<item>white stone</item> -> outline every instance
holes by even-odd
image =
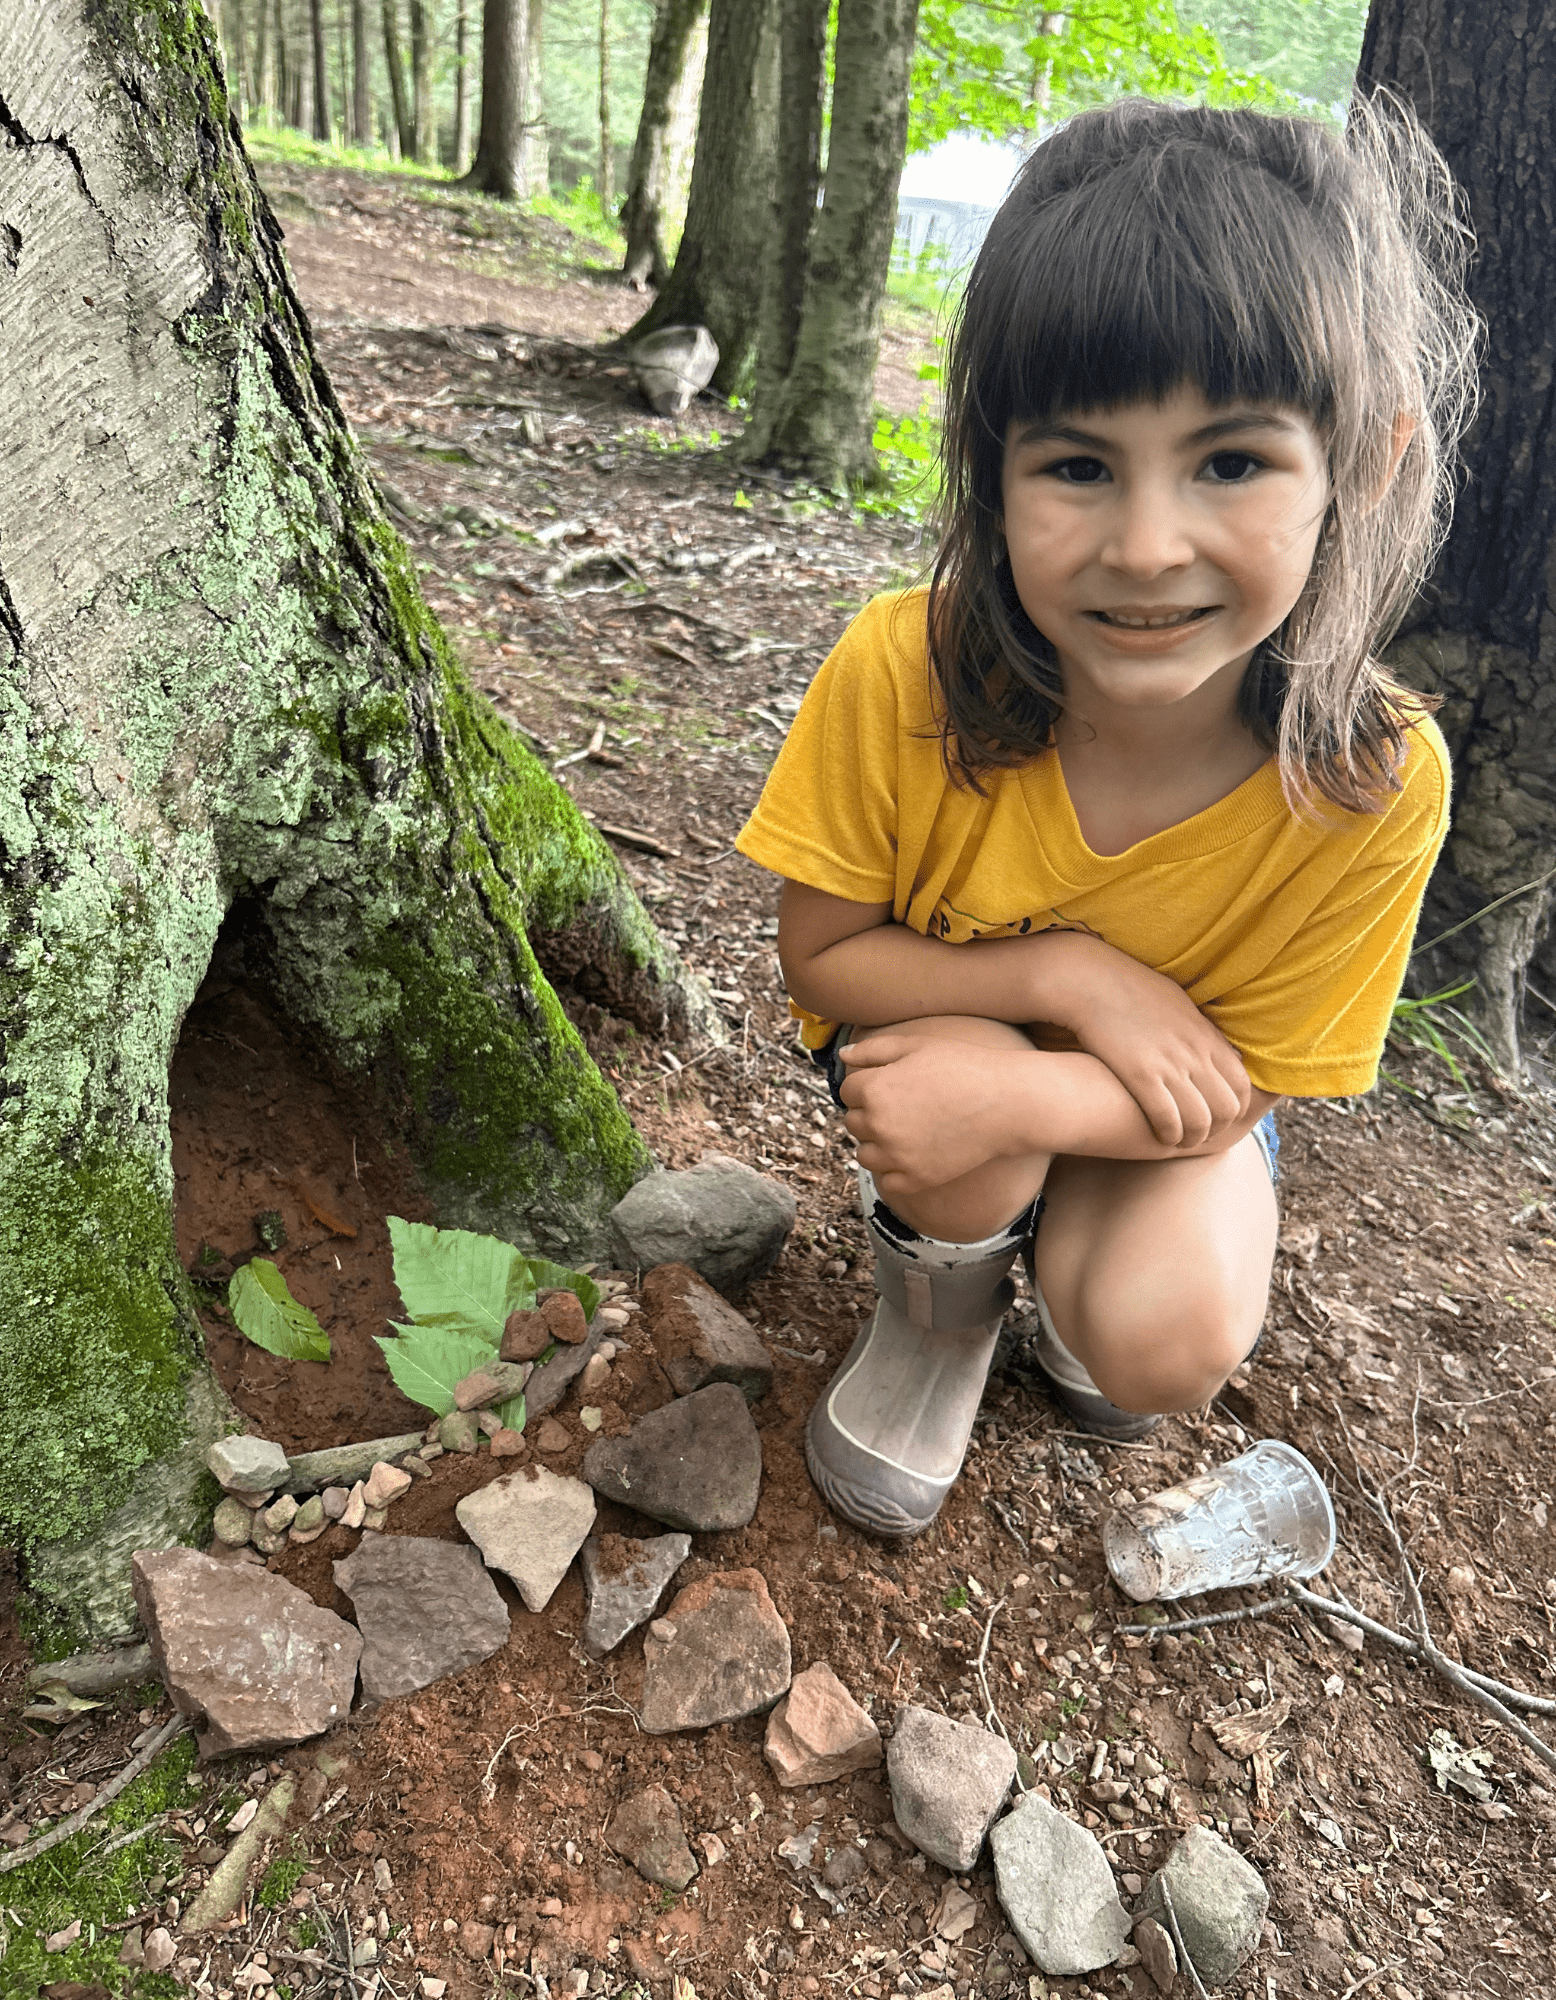
[[[990,1832],[998,1897],[1016,1935],[1038,1968],[1049,1975],[1078,1975],[1113,1964],[1128,1940],[1131,1924],[1119,1898],[1112,1870],[1099,1841],[1085,1828],[1034,1794],[1028,1794]]]
[[[538,1612],[545,1607],[592,1528],[596,1512],[593,1492],[582,1481],[554,1473],[543,1466],[528,1466],[462,1498],[455,1508],[457,1520],[479,1549],[488,1567],[500,1569],[512,1578],[530,1611]]]

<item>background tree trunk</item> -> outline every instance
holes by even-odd
[[[327,145],[332,139],[330,108],[331,93],[328,69],[328,56],[323,5],[323,0],[310,0],[313,97],[312,137]]]
[[[1387,657],[1415,684],[1439,689],[1448,697],[1439,717],[1454,755],[1455,795],[1452,832],[1428,894],[1421,934],[1428,941],[1504,896],[1510,899],[1417,961],[1413,983],[1424,992],[1469,974],[1478,978],[1477,1007],[1486,1035],[1511,1073],[1517,1074],[1526,977],[1533,964],[1546,1034],[1556,994],[1556,958],[1545,938],[1556,849],[1556,447],[1549,387],[1556,361],[1556,254],[1549,223],[1556,206],[1556,156],[1545,142],[1556,75],[1556,16],[1548,9],[1456,6],[1445,0],[1377,0],[1369,20],[1357,79],[1363,91],[1390,84],[1412,102],[1466,191],[1479,246],[1470,289],[1489,326],[1482,414],[1464,450],[1469,477],[1459,492],[1452,533],[1435,572]]]
[[[629,286],[662,288],[670,269],[666,237],[679,218],[674,191],[685,170],[676,156],[676,135],[686,122],[687,101],[700,93],[707,46],[707,0],[658,0],[646,69],[643,103],[630,166],[621,223],[627,240],[622,272]]]
[[[292,50],[289,42],[283,0],[275,0],[273,13],[276,93],[275,100],[278,118],[284,123],[292,121],[294,88]]]
[[[522,109],[524,133],[523,150],[524,170],[522,179],[523,195],[528,198],[544,195],[549,191],[549,137],[543,98],[544,68],[544,0],[529,0],[525,85]]]
[[[386,65],[388,70],[399,158],[415,158],[415,137],[401,54],[399,30],[399,0],[383,0],[381,8]]]
[[[0,994],[0,1534],[22,1546],[29,1586],[86,1637],[125,1629],[129,1551],[202,1535],[214,1496],[200,1453],[232,1417],[209,1371],[172,1235],[169,1055],[229,913],[266,958],[274,1003],[324,1059],[371,1091],[415,1160],[439,1217],[575,1258],[599,1254],[607,1209],[647,1165],[642,1144],[563,1013],[542,965],[647,1027],[713,1019],[657,936],[597,833],[462,677],[359,459],[291,287],[277,227],[236,138],[204,18],[178,0],[109,13],[90,0],[0,16]]]
[[[685,227],[672,271],[651,306],[624,338],[624,345],[665,324],[702,324],[713,334],[721,356],[713,384],[726,395],[741,392],[749,383],[761,308],[762,278],[769,232],[776,137],[778,81],[778,0],[711,0],[707,59]]]
[[[773,201],[771,249],[764,280],[763,310],[757,369],[756,407],[772,407],[793,363],[802,317],[810,248],[814,232],[821,173],[820,145],[826,74],[828,0],[782,0],[781,86]]]
[[[374,112],[371,84],[371,64],[367,0],[351,0],[353,141],[361,148],[371,147],[374,141]]]
[[[599,176],[598,191],[603,212],[610,216],[615,206],[614,156],[610,100],[611,71],[610,60],[610,0],[599,0],[598,71]]]
[[[458,0],[455,41],[456,53],[455,77],[454,171],[457,176],[463,176],[470,167],[472,127],[472,100],[470,62],[469,0]]]
[[[774,371],[763,370],[745,448],[751,456],[776,456],[800,466],[824,484],[841,486],[873,476],[874,382],[881,314],[895,229],[897,193],[905,156],[911,64],[919,0],[840,0],[834,60],[835,81],[824,197],[812,231],[799,330],[793,337],[793,359],[779,388]],[[788,334],[787,314],[778,313],[775,336]],[[780,271],[778,286],[792,286],[794,273]]]
[[[275,103],[272,61],[271,30],[271,7],[268,0],[259,0],[254,79],[254,89],[257,108],[273,113]]]
[[[484,0],[483,10],[481,119],[475,160],[465,184],[503,199],[517,199],[526,193],[524,108],[527,98],[528,9],[524,0]]]
[[[437,156],[433,88],[433,64],[435,52],[434,26],[426,0],[410,0],[410,24],[412,59],[412,84],[414,149],[410,157],[423,163],[434,164]]]

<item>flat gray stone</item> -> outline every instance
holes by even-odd
[[[487,1567],[503,1570],[517,1586],[529,1611],[543,1611],[592,1528],[596,1513],[594,1493],[581,1481],[532,1463],[465,1496],[456,1504],[456,1519],[480,1550]]]
[[[674,325],[660,328],[636,343],[628,353],[639,387],[652,408],[663,417],[681,414],[712,378],[719,361],[719,348],[710,330],[700,325]]]
[[[769,1709],[790,1687],[792,1668],[789,1635],[759,1572],[748,1569],[716,1572],[681,1590],[662,1616],[649,1624],[644,1641],[645,1668],[640,1708],[642,1726],[649,1734],[710,1727]]]
[[[748,1524],[756,1511],[761,1475],[761,1443],[743,1395],[734,1385],[720,1382],[643,1415],[625,1438],[598,1437],[584,1456],[582,1475],[596,1491],[676,1528],[696,1533],[734,1529]]]
[[[605,1846],[629,1861],[646,1880],[680,1893],[699,1872],[687,1842],[678,1808],[662,1786],[651,1786],[624,1801],[613,1814],[605,1832]]]
[[[673,1533],[639,1542],[620,1535],[590,1536],[583,1546],[581,1560],[585,1599],[584,1650],[597,1659],[609,1653],[630,1633],[653,1616],[671,1579],[690,1554],[691,1540],[686,1533]]]
[[[657,1356],[676,1394],[684,1396],[715,1381],[732,1381],[753,1404],[769,1392],[773,1378],[773,1358],[753,1327],[687,1264],[667,1264],[646,1272],[642,1287],[643,1312]]]
[[[509,1612],[475,1549],[441,1540],[367,1533],[353,1554],[332,1564],[335,1584],[352,1599],[363,1641],[361,1671],[364,1696],[375,1701],[408,1694],[491,1656],[508,1641],[510,1627]]]
[[[965,1873],[977,1861],[986,1833],[1007,1796],[1017,1768],[1015,1752],[1003,1739],[975,1724],[959,1723],[914,1704],[899,1708],[887,1754],[888,1775],[896,1823],[921,1851],[954,1873]]]
[[[424,1434],[416,1432],[291,1455],[288,1476],[279,1483],[283,1490],[295,1494],[317,1492],[330,1485],[341,1485],[348,1489],[359,1480],[365,1480],[376,1463],[395,1460],[420,1447]]]
[[[1085,1828],[1031,1792],[990,1830],[989,1840],[995,1863],[997,1895],[1013,1930],[1037,1967],[1049,1975],[1084,1974],[1114,1963],[1128,1939],[1132,1923],[1119,1898],[1112,1870],[1099,1841]]]
[[[535,1367],[525,1387],[526,1421],[531,1421],[548,1413],[558,1405],[606,1336],[606,1330],[597,1320],[590,1327],[585,1339],[577,1344],[559,1345],[551,1360]]]
[[[608,1218],[612,1243],[619,1266],[630,1271],[671,1263],[687,1264],[728,1297],[773,1267],[794,1224],[798,1209],[793,1194],[778,1181],[726,1156],[712,1155],[689,1170],[653,1173],[636,1183]]]
[[[1193,1826],[1186,1832],[1148,1884],[1136,1916],[1155,1919],[1168,1928],[1161,1885],[1165,1876],[1183,1942],[1205,1986],[1212,1988],[1227,1983],[1258,1947],[1269,1902],[1269,1893],[1258,1871],[1230,1845],[1203,1827]]]
[[[217,1440],[206,1449],[206,1463],[224,1492],[250,1494],[268,1493],[284,1485],[290,1476],[290,1467],[286,1454],[279,1445],[261,1438],[245,1435],[237,1435]]]
[[[215,1559],[181,1547],[136,1553],[132,1562],[133,1594],[150,1642],[153,1666],[181,1713],[194,1719],[202,1757],[287,1746],[315,1737],[344,1719],[352,1702],[363,1639],[349,1623],[317,1605],[302,1591],[264,1568],[237,1561]]]

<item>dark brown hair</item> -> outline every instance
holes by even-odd
[[[1047,746],[1064,697],[1056,654],[1019,605],[1001,530],[1001,475],[1009,424],[1163,398],[1191,383],[1214,405],[1246,400],[1300,410],[1326,446],[1331,494],[1307,586],[1283,625],[1255,651],[1241,690],[1242,719],[1276,752],[1292,803],[1318,795],[1350,811],[1375,810],[1397,781],[1411,703],[1373,657],[1396,627],[1447,533],[1458,441],[1474,412],[1480,325],[1462,283],[1471,245],[1459,194],[1439,153],[1405,105],[1386,96],[1355,100],[1344,137],[1315,122],[1130,99],[1078,116],[1035,148],[992,224],[958,310],[947,361],[942,541],[929,592],[930,661],[943,698],[943,742],[952,776],[976,786],[982,770],[1025,763]],[[1390,480],[1396,418],[1415,426]]]

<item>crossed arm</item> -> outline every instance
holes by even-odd
[[[846,1049],[848,1122],[866,1167],[898,1176],[901,1187],[941,1185],[998,1158],[1042,1153],[1150,1161],[1221,1153],[1241,1139],[1278,1100],[1251,1085],[1237,1051],[1174,982],[1088,934],[1059,931],[951,946],[892,923],[890,906],[855,904],[789,880],[780,905],[779,951],[789,992],[808,1011],[866,1028],[903,1027],[903,1034],[877,1034]],[[947,1016],[1068,1027],[1081,1050],[1057,1053],[921,1040],[910,1032],[913,1021]]]

